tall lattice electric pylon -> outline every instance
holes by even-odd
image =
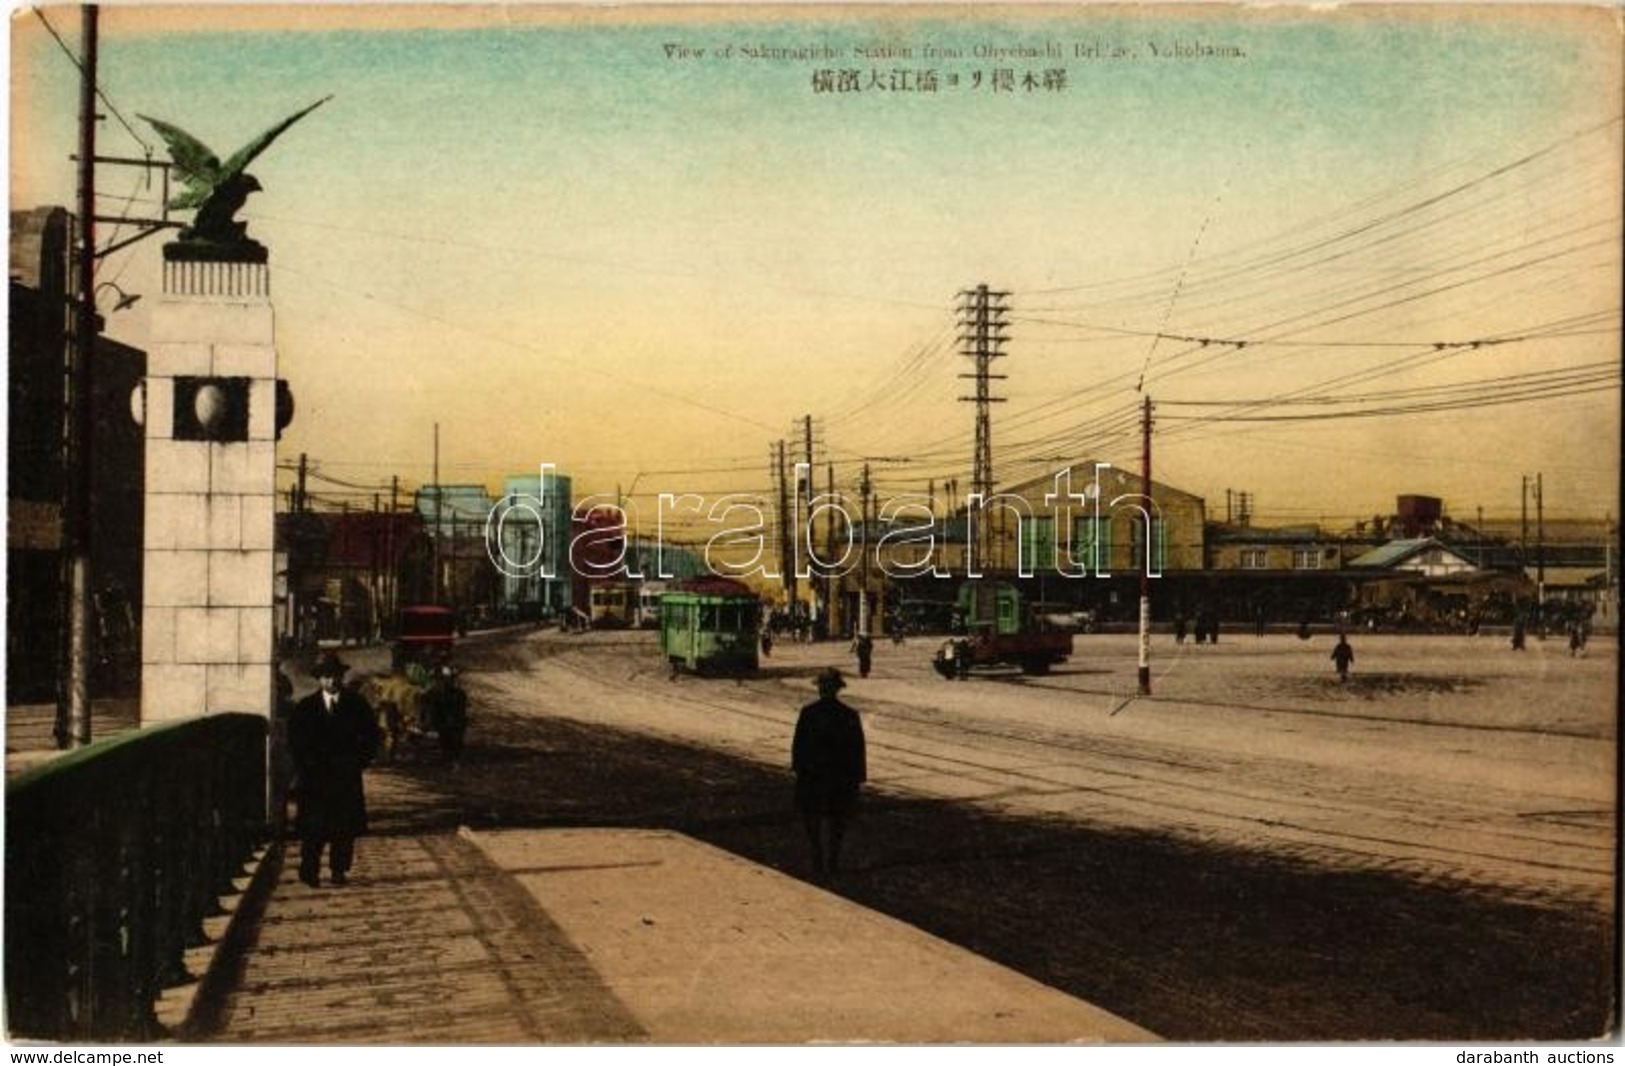
[[[993,480],[990,405],[1005,400],[990,394],[990,380],[1003,380],[1007,375],[991,373],[992,360],[1003,356],[1007,340],[1008,292],[990,291],[985,283],[960,294],[960,354],[975,359],[975,371],[958,377],[975,379],[975,396],[960,396],[959,401],[976,403],[975,444],[971,491],[985,500],[993,494]],[[986,557],[989,532],[985,522],[977,522],[975,536],[968,545],[970,571],[974,573]]]

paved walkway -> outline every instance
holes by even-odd
[[[312,889],[296,881],[297,843],[268,856],[269,895],[245,908],[247,951],[223,965],[223,992],[200,996],[188,1040],[273,1044],[794,1043],[813,1041],[1040,1043],[1154,1040],[1153,1036],[1104,1011],[823,890],[678,834],[630,829],[414,833],[389,816],[410,800],[401,779],[375,774],[369,780],[379,833],[362,839],[349,886]]]

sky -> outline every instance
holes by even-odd
[[[1456,517],[1517,515],[1524,477],[1541,473],[1548,515],[1617,519],[1620,452],[1621,14],[1606,8],[1373,9],[925,8],[176,7],[116,6],[101,14],[100,81],[109,104],[98,151],[124,157],[165,151],[143,114],[181,125],[225,156],[282,117],[332,94],[250,167],[263,186],[240,216],[270,251],[279,363],[298,403],[279,461],[309,457],[319,503],[365,506],[397,476],[407,488],[433,479],[437,424],[441,480],[489,485],[550,463],[582,492],[771,494],[770,454],[782,437],[796,457],[810,415],[819,475],[852,492],[866,460],[882,495],[969,488],[973,448],[972,361],[957,353],[957,294],[981,283],[1007,294],[1010,327],[991,408],[994,479],[1008,485],[1086,458],[1139,468],[1141,399],[1155,404],[1154,475],[1224,513],[1226,489],[1251,492],[1258,521],[1342,524],[1392,510],[1396,494],[1440,495]],[[11,204],[73,203],[78,9],[51,4],[11,19]],[[156,295],[160,236],[103,259],[97,280]],[[100,167],[101,210],[134,218],[157,209],[136,168]],[[108,334],[139,347],[152,300],[107,316]]]

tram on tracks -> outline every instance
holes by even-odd
[[[683,670],[702,675],[724,675],[750,673],[758,668],[758,640],[762,607],[756,594],[740,581],[713,576],[697,578],[675,584],[659,598],[660,647],[675,674]]]

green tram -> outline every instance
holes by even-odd
[[[761,610],[757,596],[744,584],[727,578],[703,577],[679,583],[661,596],[659,604],[660,646],[674,673],[685,670],[698,674],[739,674],[755,671],[758,666],[758,638]]]

